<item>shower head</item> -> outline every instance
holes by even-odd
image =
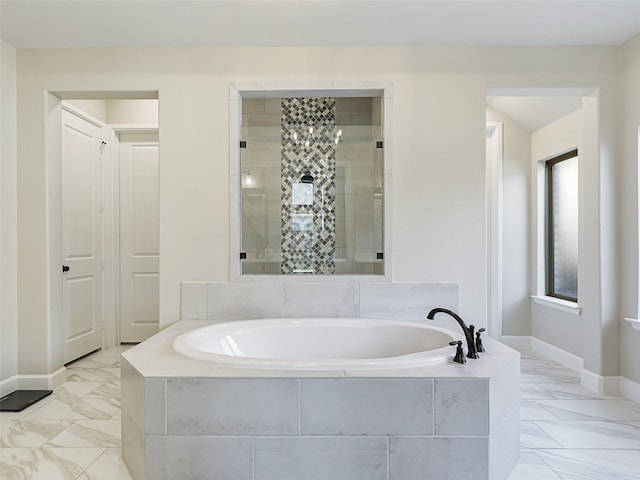
[[[311,175],[310,171],[307,170],[301,178],[301,182],[309,184],[309,183],[313,183],[314,179],[315,178]]]

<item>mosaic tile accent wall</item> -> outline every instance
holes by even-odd
[[[281,270],[283,274],[299,273],[322,274],[335,274],[335,144],[334,139],[336,123],[335,98],[282,98],[281,103],[281,176],[282,193],[281,210],[282,238],[282,257]],[[302,183],[302,177],[306,174],[314,176],[313,183]],[[311,184],[312,192],[308,191]]]

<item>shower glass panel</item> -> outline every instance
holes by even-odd
[[[378,97],[293,98],[243,99],[242,106],[241,159],[241,254],[242,274],[308,275],[361,274],[384,275],[383,236],[384,179],[382,132],[382,99]]]

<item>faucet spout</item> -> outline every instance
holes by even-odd
[[[461,317],[451,310],[443,308],[433,308],[427,315],[427,319],[433,320],[437,313],[444,313],[449,315],[455,319],[460,326],[465,336],[468,350],[467,357],[475,359],[479,358],[476,348],[474,336],[475,325],[471,325],[467,326]]]

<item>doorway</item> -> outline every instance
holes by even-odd
[[[539,149],[535,145],[548,143],[558,125],[570,123],[568,117],[579,117],[584,112],[582,125],[591,123],[591,115],[583,106],[593,100],[591,88],[497,88],[487,90],[487,211],[488,305],[488,323],[491,335],[517,347],[529,348],[531,337],[550,327],[550,322],[537,321],[538,306],[532,304],[531,298],[540,290],[540,280],[543,266],[539,262],[544,259],[544,242],[539,239],[544,233],[544,226],[540,224],[539,217],[544,198],[538,190],[545,185],[538,179]],[[490,133],[496,131],[498,125],[504,130],[500,139]],[[551,318],[553,312],[546,312],[547,318]],[[578,130],[586,128],[578,123]]]
[[[52,170],[60,170],[59,184],[54,175],[50,181],[50,202],[51,220],[50,237],[51,259],[52,328],[60,330],[56,336],[63,344],[63,358],[65,364],[96,349],[141,341],[158,331],[158,287],[159,269],[158,190],[159,144],[157,98],[143,98],[151,95],[143,93],[142,98],[122,98],[80,99],[54,97],[49,99],[60,113],[61,142],[47,141],[51,152],[60,151],[59,155],[51,154]]]

